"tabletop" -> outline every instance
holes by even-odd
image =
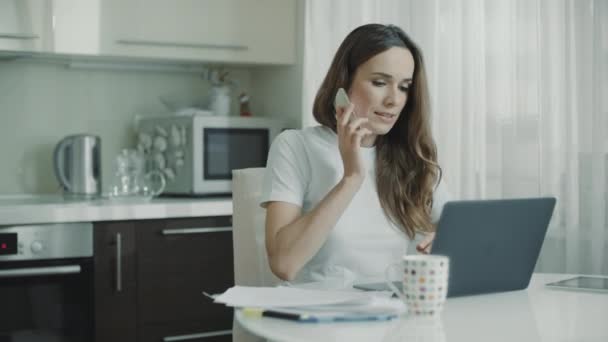
[[[608,341],[608,294],[579,291],[558,290],[545,287],[545,283],[566,279],[575,275],[537,273],[533,275],[530,285],[527,290],[453,298],[448,298],[444,310],[438,318],[416,318],[409,316],[387,322],[374,322],[313,324],[301,323],[271,318],[255,318],[245,317],[240,311],[236,311],[236,320],[248,331],[272,341],[292,342],[307,341],[372,341],[376,342],[409,341],[431,341],[435,342],[458,341],[600,341]]]

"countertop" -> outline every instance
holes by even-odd
[[[52,223],[69,222],[85,222],[152,219],[232,215],[232,197],[202,198],[164,198],[123,200],[119,201],[106,199],[84,200],[67,200],[59,195],[6,195],[0,197],[0,225]]]

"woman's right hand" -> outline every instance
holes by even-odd
[[[432,244],[434,240],[435,236],[434,232],[428,234],[416,247],[416,249],[419,253],[424,254],[430,254],[431,252]]]
[[[340,153],[342,158],[344,169],[344,178],[353,178],[362,181],[365,176],[365,169],[360,152],[362,139],[372,132],[368,129],[361,126],[369,120],[366,118],[357,118],[354,109],[354,105],[352,103],[345,107],[340,107],[336,108],[337,131]]]

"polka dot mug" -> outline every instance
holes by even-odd
[[[433,316],[438,314],[442,311],[446,298],[448,286],[449,266],[449,259],[447,256],[435,255],[404,255],[401,261],[388,266],[385,272],[387,283],[394,293],[407,305],[409,314],[419,316]],[[395,269],[400,269],[402,285],[402,291],[397,288],[390,279],[394,279],[391,275]]]

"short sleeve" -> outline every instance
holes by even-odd
[[[439,221],[444,206],[447,202],[451,200],[451,196],[444,181],[443,177],[442,177],[433,194],[433,204],[431,210],[431,222],[435,224]]]
[[[295,130],[289,130],[281,133],[272,143],[269,153],[262,188],[262,195],[260,201],[260,205],[265,208],[268,202],[275,201],[281,201],[291,203],[302,207],[304,199],[310,178],[310,166],[308,162],[305,148],[302,139]]]

